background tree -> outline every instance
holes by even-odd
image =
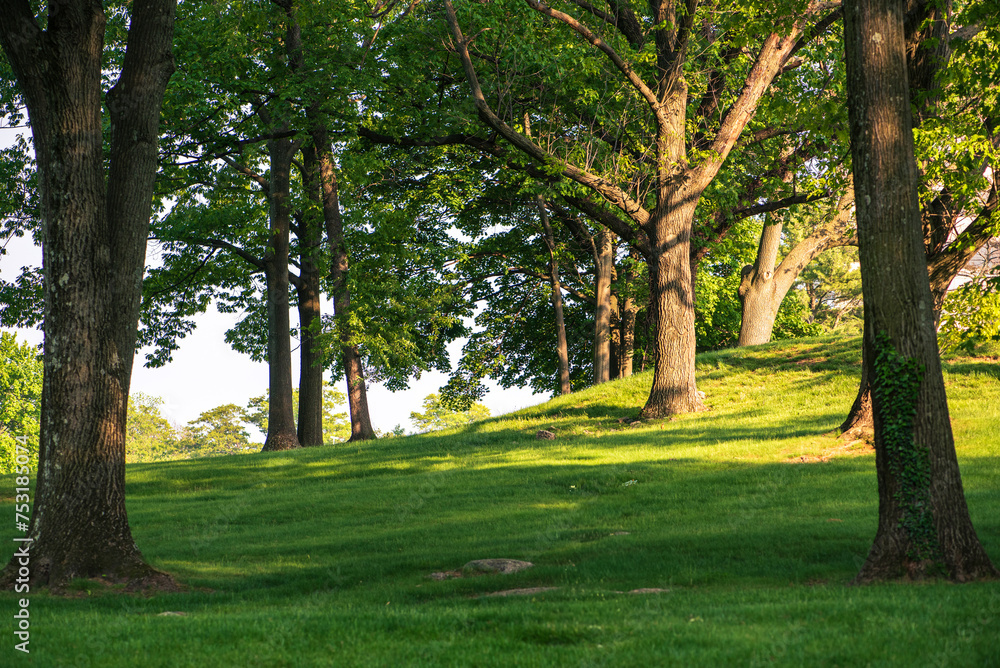
[[[986,244],[960,275],[965,282],[948,294],[942,306],[938,340],[943,350],[958,350],[971,353],[981,344],[994,343],[1000,338],[1000,242],[994,239]]]
[[[348,440],[351,435],[351,426],[349,416],[343,411],[338,409],[345,407],[346,399],[345,395],[328,384],[325,384],[323,396],[323,413],[322,417],[323,437],[323,443],[327,445]],[[261,395],[250,399],[244,413],[244,422],[253,425],[263,433],[267,432],[268,406],[268,395]],[[294,404],[298,405],[297,396]]]
[[[874,544],[856,580],[863,581],[942,574],[959,581],[998,575],[981,545],[969,518],[955,451],[936,340],[932,299],[921,230],[917,167],[913,153],[903,0],[848,0],[845,9],[845,35],[852,151],[865,314],[864,355],[870,366],[879,495],[879,522]]]
[[[250,443],[249,435],[242,423],[245,417],[243,409],[235,404],[226,404],[204,412],[196,419],[188,423],[180,439],[180,447],[194,456],[208,456],[224,454],[236,454],[250,452],[256,449],[255,444]]]
[[[174,67],[171,52],[175,0],[138,0],[121,16],[128,16],[127,43],[114,54],[118,75],[109,91],[103,88],[106,66],[105,29],[109,18],[101,2],[47,2],[45,16],[36,16],[26,0],[0,1],[0,43],[13,71],[28,112],[38,171],[45,279],[44,368],[38,480],[30,525],[32,580],[36,585],[60,586],[72,578],[97,576],[126,580],[158,576],[144,561],[131,535],[126,512],[124,478],[126,416],[151,199],[156,170],[158,125],[163,92]],[[11,563],[5,573],[8,581],[16,570]]]
[[[411,412],[410,419],[416,429],[421,433],[461,426],[485,419],[491,415],[487,407],[479,403],[473,403],[468,409],[461,411],[453,410],[441,401],[441,397],[436,393],[431,393],[423,401],[424,413]]]
[[[648,40],[634,11],[623,3],[616,3],[616,14],[575,9],[567,2],[566,13],[538,2],[527,2],[531,8],[575,33],[600,53],[581,53],[573,47],[575,71],[605,77],[606,84],[634,102],[633,113],[643,120],[626,123],[591,104],[584,108],[593,120],[577,116],[564,124],[547,114],[545,123],[535,122],[535,141],[515,126],[523,114],[519,108],[515,117],[505,111],[506,120],[495,112],[480,84],[470,52],[471,41],[464,37],[451,2],[445,0],[449,26],[468,80],[478,115],[487,125],[543,168],[569,179],[617,209],[629,223],[610,217],[611,230],[643,252],[649,267],[651,318],[655,325],[656,363],[653,385],[643,414],[650,417],[703,409],[694,381],[695,337],[690,245],[695,209],[743,133],[771,82],[788,67],[793,55],[836,17],[819,15],[820,6],[812,2],[804,13],[786,16],[778,6],[771,15],[751,17],[740,12],[700,15],[697,2],[688,2],[683,9],[668,1],[653,2],[644,21],[653,26]],[[518,33],[546,33],[543,24],[519,13],[504,20],[517,25]],[[569,141],[571,127],[595,140]],[[563,108],[583,107],[586,98],[578,96]],[[702,101],[688,117],[689,99]],[[596,219],[604,205],[591,201]],[[629,134],[633,128],[648,128],[643,134]],[[755,42],[750,50],[733,46]],[[519,45],[518,58],[525,57],[524,45]],[[530,112],[545,114],[535,103]],[[607,161],[600,153],[606,146],[609,152]],[[715,23],[723,15],[734,20]],[[744,61],[742,53],[756,54]]]
[[[18,442],[27,451],[31,460],[30,469],[37,472],[37,465],[43,372],[43,365],[38,350],[29,344],[18,342],[13,334],[3,331],[0,335],[0,473],[10,473],[14,471]]]
[[[737,345],[755,345],[769,342],[781,303],[807,265],[822,253],[830,248],[855,242],[853,224],[854,192],[848,183],[845,192],[834,207],[818,211],[814,204],[813,209],[820,217],[820,221],[809,234],[788,249],[779,264],[777,259],[782,240],[783,221],[769,213],[761,233],[760,242],[754,264],[743,266],[738,294],[741,302],[741,326]]]
[[[126,463],[134,463],[158,461],[177,457],[180,446],[177,432],[167,419],[162,416],[160,408],[163,404],[162,398],[148,395],[140,392],[130,396],[126,432]]]

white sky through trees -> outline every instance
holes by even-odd
[[[133,371],[131,393],[141,392],[163,398],[162,413],[174,424],[183,425],[207,410],[228,403],[244,406],[251,397],[264,394],[268,386],[268,365],[251,361],[248,357],[232,350],[224,340],[224,333],[240,319],[237,314],[220,314],[211,306],[206,313],[196,317],[197,328],[180,343],[180,348],[174,352],[173,361],[161,368],[149,369],[144,367],[145,351],[138,352]],[[369,401],[373,426],[384,432],[391,431],[398,423],[409,432],[415,431],[409,420],[410,411],[423,411],[423,399],[447,383],[447,374],[430,372],[410,384],[410,390],[394,393],[379,384],[369,384]],[[6,252],[0,259],[0,277],[9,282],[16,278],[22,266],[41,264],[41,251],[28,237],[11,239],[6,245]],[[495,416],[545,401],[549,395],[533,395],[529,389],[503,389],[488,381],[490,391],[483,402]],[[18,338],[38,345],[42,340],[41,331],[28,329],[4,330],[17,332]],[[464,339],[450,344],[449,351],[453,363],[459,358]],[[293,383],[298,384],[298,355],[293,353]],[[342,380],[334,387],[342,392],[346,390]],[[263,441],[263,435],[252,433],[255,440]],[[151,246],[149,256],[156,251]]]
[[[173,355],[173,361],[158,369],[144,368],[145,350],[138,351],[133,371],[131,393],[141,392],[164,399],[162,411],[167,419],[179,427],[198,417],[203,411],[229,403],[245,406],[251,397],[264,394],[268,386],[268,365],[251,361],[248,357],[231,349],[224,339],[225,332],[239,321],[238,314],[223,314],[210,307],[206,313],[195,318],[198,327],[180,342],[180,347]],[[449,378],[441,372],[430,372],[411,382],[409,390],[393,393],[377,382],[369,384],[369,402],[373,427],[387,433],[399,424],[409,432],[415,431],[409,420],[410,412],[423,410],[423,398],[437,391]],[[30,237],[0,239],[5,252],[0,258],[0,278],[9,282],[17,278],[22,266],[41,266],[41,248],[34,245]],[[549,395],[534,395],[527,389],[503,389],[488,380],[489,391],[483,402],[494,416],[545,401]],[[40,346],[43,334],[39,330],[2,328],[15,332],[20,340]],[[0,148],[12,145],[19,132],[29,132],[26,128],[13,129],[4,127],[0,129]],[[451,343],[448,348],[453,364],[460,358],[465,339]],[[151,244],[147,250],[147,266],[157,261],[155,244]],[[293,350],[293,383],[298,384],[298,355]],[[251,428],[251,437],[262,442],[264,437]],[[347,391],[342,380],[334,385],[340,391]],[[333,309],[327,299],[324,306],[328,314]]]

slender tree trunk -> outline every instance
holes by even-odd
[[[610,380],[619,379],[621,370],[620,365],[621,349],[621,320],[620,305],[618,295],[613,288],[610,295],[610,320],[609,327],[610,331],[609,346],[610,371],[609,376]]]
[[[593,347],[593,383],[598,384],[606,382],[610,379],[611,356],[610,351],[611,325],[611,284],[613,279],[614,243],[612,233],[603,227],[594,237],[595,281],[595,325]]]
[[[633,361],[635,345],[635,328],[639,307],[635,300],[635,291],[638,279],[637,261],[641,261],[641,256],[636,249],[630,247],[629,256],[624,273],[623,289],[619,299],[619,321],[618,325],[619,333],[618,338],[619,344],[617,362],[619,379],[631,376],[633,372]]]
[[[839,428],[841,433],[845,433],[851,430],[859,429],[865,431],[872,431],[874,427],[869,379],[869,366],[865,359],[866,349],[862,346],[861,378],[857,394],[846,418]]]
[[[291,217],[290,198],[290,177],[291,163],[296,149],[290,139],[271,139],[269,143],[270,171],[270,237],[269,246],[264,258],[267,290],[269,394],[268,428],[263,451],[281,451],[299,447],[294,415],[289,310],[289,241]]]
[[[300,329],[300,373],[297,435],[301,446],[315,446],[323,444],[323,387],[324,353],[318,341],[321,324],[321,278],[319,265],[323,229],[318,174],[318,160],[313,146],[305,146],[302,151],[303,155],[302,178],[308,201],[316,208],[303,213],[297,229],[300,246],[300,279],[296,284]]]
[[[879,498],[879,524],[873,546],[856,580],[860,582],[900,577],[942,574],[960,581],[999,575],[980,544],[969,516],[956,457],[933,321],[933,304],[928,280],[917,196],[918,177],[914,158],[903,22],[903,0],[851,0],[845,4],[845,35],[852,151],[858,209],[858,234],[865,307],[865,353],[870,366]]]
[[[105,16],[100,2],[49,2],[47,29],[42,32],[27,3],[0,1],[0,40],[27,104],[39,174],[42,228],[45,303],[42,408],[38,477],[27,535],[31,542],[20,543],[0,579],[6,587],[25,582],[59,588],[73,578],[105,577],[118,581],[169,583],[169,577],[147,566],[132,537],[125,505],[125,423],[137,328],[146,240],[156,168],[159,115],[165,86],[173,70],[171,51],[175,4],[172,0],[137,0],[133,3],[127,48],[121,74],[106,100],[110,115],[109,185],[105,188],[102,118],[102,62]]]
[[[350,292],[348,282],[348,254],[339,204],[338,186],[328,134],[324,124],[314,119],[312,123],[311,137],[319,159],[321,196],[324,219],[330,250],[330,278],[334,301],[335,314],[342,323],[346,323],[350,312]],[[348,402],[352,428],[349,441],[367,440],[376,438],[369,414],[363,366],[357,347],[351,343],[352,334],[348,326],[343,324],[340,330],[342,357],[348,388]]]
[[[557,336],[558,369],[560,394],[565,395],[572,392],[569,372],[568,347],[563,310],[563,305],[555,240],[545,205],[545,201],[542,195],[538,195],[536,201],[541,222],[543,227],[545,243],[550,255],[550,279]]]
[[[622,378],[630,377],[633,373],[633,364],[637,308],[633,296],[628,296],[621,302],[619,322],[619,343],[617,363],[618,370],[617,377]]]
[[[297,435],[301,446],[315,446],[323,444],[323,433],[322,416],[324,356],[317,339],[321,320],[320,275],[313,259],[302,256],[301,262],[301,285],[297,290],[300,331],[300,373]]]

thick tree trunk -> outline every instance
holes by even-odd
[[[119,80],[107,95],[111,133],[107,190],[104,178],[101,77],[105,18],[101,3],[50,2],[47,29],[43,32],[25,3],[0,1],[0,40],[27,102],[40,182],[45,302],[42,408],[38,478],[26,542],[22,543],[1,577],[4,587],[27,582],[59,588],[73,578],[98,576],[137,583],[170,582],[170,578],[146,565],[132,537],[125,507],[125,422],[135,345],[147,233],[156,165],[159,116],[165,86],[173,70],[171,50],[175,3],[171,0],[138,0],[133,4],[127,49]]]
[[[564,320],[563,305],[555,240],[545,205],[545,201],[542,195],[537,195],[537,205],[544,234],[544,240],[550,256],[550,280],[557,335],[557,344],[559,391],[562,396],[572,392],[570,380],[568,354],[568,345]]]
[[[280,451],[300,447],[296,431],[294,414],[289,311],[289,242],[291,215],[290,200],[290,171],[295,149],[291,139],[271,139],[269,143],[270,169],[270,243],[264,259],[267,290],[269,394],[268,431],[262,451]]]
[[[903,0],[853,0],[845,4],[845,35],[853,166],[857,195],[859,244],[865,308],[865,355],[870,366],[879,498],[879,524],[873,546],[856,580],[862,582],[908,576],[915,577],[942,574],[959,581],[998,575],[982,547],[969,518],[954,447],[933,322],[933,304],[929,286],[917,198],[918,179],[913,150],[903,22]]]
[[[854,189],[849,183],[831,215],[808,236],[795,245],[776,268],[775,266],[782,228],[781,224],[765,224],[762,234],[755,264],[744,267],[738,295],[742,304],[741,330],[737,346],[765,344],[771,339],[774,323],[782,301],[798,277],[809,263],[828,248],[855,243],[849,234],[854,203]]]
[[[322,207],[330,251],[330,278],[334,301],[335,315],[346,323],[350,312],[350,292],[348,282],[348,254],[339,204],[338,186],[328,134],[325,125],[313,118],[311,136],[319,160]],[[352,427],[350,441],[368,440],[376,438],[369,414],[363,365],[357,347],[351,343],[351,330],[344,324],[341,329],[342,359],[347,382],[349,409]]]
[[[605,383],[610,379],[611,357],[610,349],[611,327],[611,287],[614,269],[614,247],[613,234],[603,227],[594,237],[595,283],[595,323],[593,347],[593,384]]]
[[[770,341],[775,319],[785,293],[777,294],[778,283],[774,279],[774,272],[783,226],[780,222],[776,223],[765,222],[762,232],[755,264],[743,267],[738,294],[742,307],[741,326],[737,346],[759,345]]]
[[[697,391],[695,377],[695,347],[694,308],[689,257],[690,233],[694,207],[693,203],[668,208],[656,225],[650,239],[654,254],[648,261],[650,276],[650,315],[654,328],[655,365],[653,383],[647,402],[641,412],[641,417],[658,418],[677,413],[705,410]]]

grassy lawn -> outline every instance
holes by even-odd
[[[31,655],[13,651],[14,594],[0,594],[5,643],[0,665],[77,666],[729,666],[1000,666],[1000,583],[904,583],[847,587],[868,551],[876,529],[877,497],[873,454],[833,436],[857,390],[858,340],[825,338],[700,355],[699,387],[707,393],[708,412],[662,421],[628,424],[645,400],[651,377],[645,373],[458,430],[355,445],[129,466],[128,508],[135,539],[149,561],[189,587],[189,591],[148,597],[125,595],[91,581],[78,581],[74,598],[31,593]],[[996,564],[1000,560],[1000,367],[996,359],[962,359],[946,364],[949,397],[966,494],[977,531]],[[514,574],[432,580],[429,573],[458,569],[469,560],[492,557],[525,559],[536,567]],[[13,478],[0,476],[1,557],[5,563],[13,549]],[[497,592],[534,586],[554,589],[521,595],[490,596]],[[539,428],[556,432],[556,440],[535,440]]]

